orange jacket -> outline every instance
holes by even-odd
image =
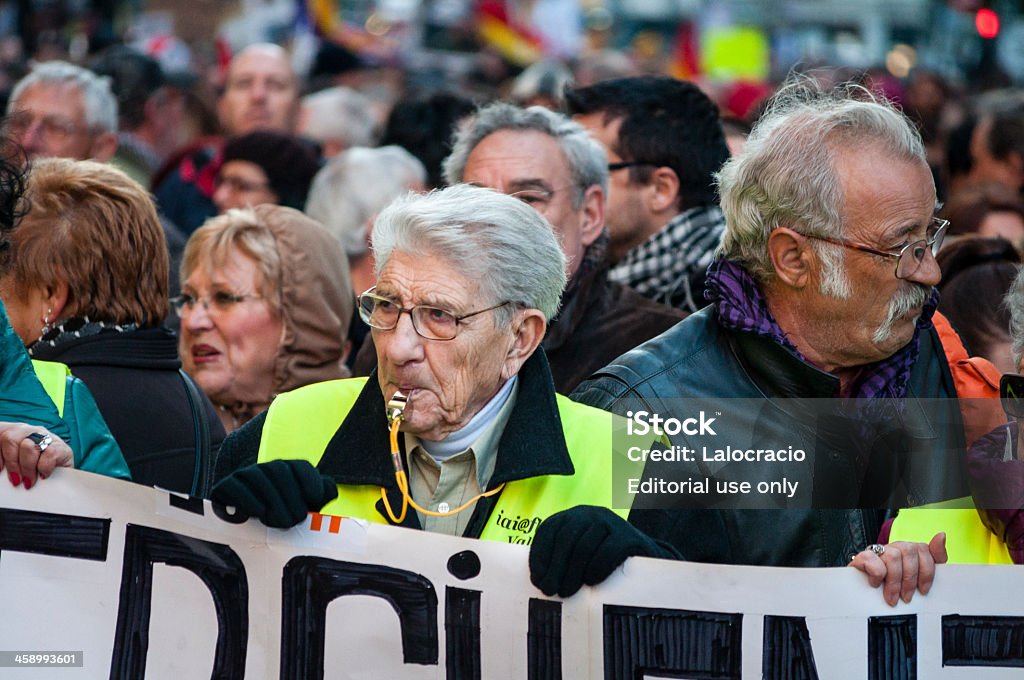
[[[989,361],[981,357],[970,357],[959,336],[945,317],[937,311],[931,319],[941,340],[959,399],[964,425],[965,436],[968,447],[977,439],[1007,421],[999,401],[999,372]]]

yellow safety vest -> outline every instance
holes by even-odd
[[[65,398],[67,379],[71,373],[69,367],[62,363],[32,359],[32,365],[37,377],[44,389],[55,405],[59,416],[64,417]]]
[[[946,532],[946,547],[950,564],[1013,564],[1005,543],[988,529],[981,519],[970,498],[965,498],[900,510],[891,527],[890,541],[928,542],[936,533]]]
[[[556,395],[565,440],[575,472],[571,475],[548,475],[507,482],[481,534],[482,539],[518,544],[530,544],[537,525],[552,514],[579,505],[595,505],[610,508],[622,517],[628,516],[629,507],[613,508],[613,458],[617,475],[626,470],[639,471],[640,463],[628,462],[623,450],[613,454],[612,431],[616,415],[574,402],[561,395]],[[279,459],[305,459],[316,465],[363,388],[367,378],[355,378],[313,384],[278,396],[270,406],[263,428],[257,462]],[[378,486],[339,484],[339,497],[320,510],[324,514],[356,517],[386,524],[386,519],[377,511],[376,504],[382,495]]]

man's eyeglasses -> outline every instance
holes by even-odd
[[[233,192],[240,193],[250,193],[269,189],[270,186],[268,182],[254,182],[237,177],[229,176],[222,176],[218,175],[215,179],[215,187],[219,188],[225,186]]]
[[[559,192],[573,189],[573,185],[568,185],[556,187],[550,187],[545,184],[544,185],[507,192],[507,195],[517,199],[535,208],[538,212],[543,212],[554,197]]]
[[[371,292],[374,287],[357,297],[360,318],[372,328],[388,331],[396,328],[402,313],[409,313],[413,327],[417,334],[426,339],[444,341],[452,340],[457,336],[459,324],[469,318],[504,306],[512,303],[508,301],[466,314],[458,316],[444,309],[423,305],[415,305],[410,308],[404,308],[394,301]]]
[[[35,117],[27,110],[13,113],[4,120],[3,128],[6,135],[17,140],[23,139],[34,125],[40,139],[47,144],[58,144],[64,142],[85,129],[68,120],[53,116]]]
[[[911,277],[918,271],[928,252],[934,257],[938,254],[949,224],[948,220],[934,218],[927,231],[926,238],[908,244],[896,250],[882,250],[848,240],[809,234],[802,234],[807,238],[823,241],[831,244],[896,260],[895,276],[899,279],[907,279]]]
[[[197,297],[187,293],[179,295],[170,299],[171,304],[179,316],[185,311],[192,312],[196,304],[200,302],[207,313],[225,313],[244,301],[254,299],[263,299],[258,295],[247,295],[235,294],[223,291],[217,291],[210,295]]]
[[[1001,404],[1004,411],[1007,415],[1016,418],[1024,418],[1024,376],[1014,373],[1001,375],[999,387]]]
[[[509,193],[508,195],[536,208],[545,206],[553,197],[555,192],[554,190],[540,189],[527,189]]]
[[[608,171],[612,172],[623,169],[632,167],[649,166],[657,166],[658,164],[650,162],[633,160],[634,161],[625,161],[610,163],[607,166]]]

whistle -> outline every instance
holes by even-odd
[[[400,421],[404,419],[404,411],[408,403],[408,397],[399,391],[396,391],[391,399],[387,402],[386,409],[389,424],[393,424],[396,420]]]

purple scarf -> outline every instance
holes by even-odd
[[[1000,426],[974,443],[966,455],[972,493],[975,505],[984,524],[1006,543],[1010,556],[1015,564],[1024,564],[1024,462],[1013,456],[1007,458],[1007,437],[1011,441],[1010,452],[1016,451],[1018,424],[1014,419],[1010,424]]]
[[[707,274],[705,296],[715,307],[721,324],[732,331],[748,332],[767,339],[787,349],[798,359],[809,364],[787,337],[771,314],[760,286],[741,264],[719,257],[710,266]],[[934,292],[924,307],[911,341],[890,357],[864,366],[849,396],[856,398],[901,398],[906,396],[911,370],[918,356],[920,331],[931,327],[931,317],[938,305],[938,293]]]

